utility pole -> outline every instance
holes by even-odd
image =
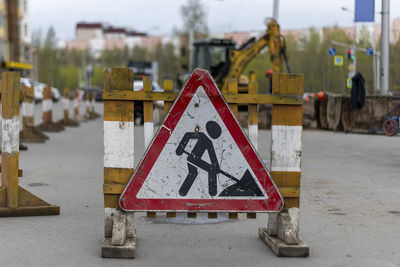
[[[278,22],[278,18],[279,6],[279,0],[274,0],[273,5],[273,18],[274,18],[276,22]]]
[[[390,31],[390,0],[382,0],[382,12],[381,35],[381,67],[380,72],[381,90],[381,94],[384,95],[388,93],[389,85],[389,53]]]
[[[192,26],[189,31],[189,67],[188,65],[189,72],[193,71],[194,65],[193,67],[194,61],[193,63],[194,51],[193,43],[194,41],[194,30]]]

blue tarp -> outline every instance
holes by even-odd
[[[374,0],[355,0],[355,22],[374,22]]]

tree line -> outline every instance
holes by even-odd
[[[64,48],[57,48],[56,41],[56,34],[53,28],[49,28],[43,40],[37,32],[34,37],[38,46],[39,76],[39,81],[50,84],[61,89],[65,87],[72,88],[78,88],[82,86],[88,64],[93,65],[93,74],[90,84],[103,87],[103,67],[126,67],[129,61],[157,61],[159,68],[159,78],[158,83],[162,85],[163,79],[172,79],[178,83],[179,76],[187,71],[188,50],[187,41],[183,41],[184,47],[177,48],[172,44],[158,44],[153,50],[137,46],[130,49],[126,47],[123,49],[103,50],[99,58],[95,58],[87,51],[71,50]],[[312,28],[308,30],[299,38],[290,35],[286,37],[287,52],[291,68],[293,73],[304,74],[304,92],[310,92],[327,91],[341,93],[349,93],[350,89],[346,89],[346,81],[348,74],[348,66],[352,61],[346,58],[346,48],[332,45],[330,41],[335,41],[349,44],[353,42],[345,32],[336,27],[323,29],[322,36],[317,29]],[[254,71],[258,80],[260,91],[266,91],[269,85],[265,73],[270,66],[268,52],[266,49],[252,60],[243,73],[247,76],[250,71]],[[373,79],[372,57],[361,51],[356,51],[357,71],[361,72],[367,82],[365,84],[368,94],[376,94]],[[400,70],[400,40],[390,46],[390,90],[400,90],[400,76],[396,75]],[[358,47],[371,47],[369,34],[366,29],[361,29],[357,43]],[[329,47],[335,47],[337,55],[342,55],[344,59],[344,65],[339,67],[333,65],[334,58],[328,54]],[[186,32],[180,32],[183,36]],[[202,36],[207,36],[204,32]]]

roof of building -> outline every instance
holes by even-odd
[[[76,28],[78,29],[79,28],[94,28],[92,29],[97,28],[101,29],[103,28],[103,24],[101,23],[92,23],[80,22],[76,24]]]
[[[121,27],[117,28],[118,27],[113,28],[115,27],[109,27],[105,29],[104,28],[105,33],[126,33],[126,29]]]

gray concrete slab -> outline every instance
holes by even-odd
[[[20,154],[20,166],[24,171],[24,176],[20,181],[22,186],[47,201],[61,206],[60,216],[9,218],[0,218],[0,266],[230,266],[400,266],[400,193],[398,137],[355,135],[322,131],[305,131],[303,136],[304,146],[302,169],[302,184],[300,216],[300,238],[310,246],[310,257],[298,259],[288,258],[277,258],[258,237],[258,227],[266,226],[266,215],[258,215],[256,219],[245,219],[244,213],[237,221],[222,218],[212,223],[206,218],[195,219],[195,225],[182,218],[173,221],[161,218],[149,219],[141,213],[134,215],[138,237],[136,259],[130,260],[101,259],[101,244],[103,240],[103,143],[102,119],[84,123],[78,128],[70,128],[60,133],[49,133],[50,140],[44,144],[29,144],[29,150]],[[261,157],[266,158],[269,152],[269,132],[263,131],[259,140]],[[135,139],[137,149],[136,163],[143,152],[143,127],[136,127],[139,137]],[[60,119],[62,114],[61,102],[54,105],[54,119]],[[40,104],[37,108],[36,123],[40,123]],[[102,111],[102,104],[97,104],[96,111]]]

